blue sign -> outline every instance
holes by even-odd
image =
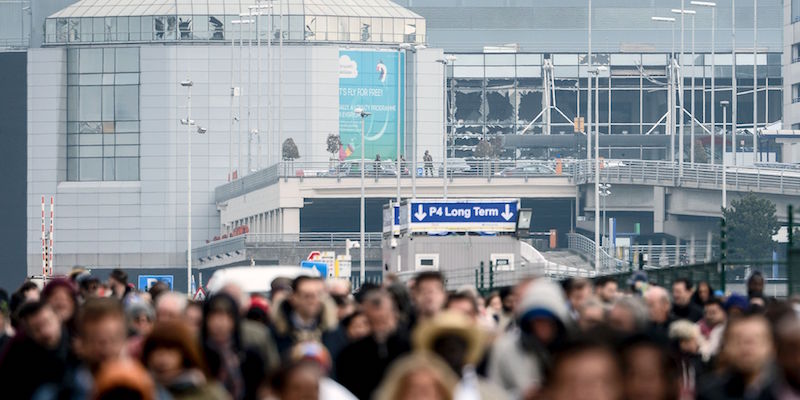
[[[315,269],[319,272],[321,277],[326,278],[328,275],[328,266],[325,262],[317,261],[301,261],[301,267],[304,268]]]
[[[519,207],[519,200],[415,200],[410,202],[408,208],[411,231],[444,231],[465,232],[469,231],[480,232],[513,232],[516,228],[516,224]]]
[[[354,109],[359,108],[372,114],[364,119],[365,149],[365,159],[375,159],[377,154],[383,159],[396,160],[398,156],[397,147],[397,134],[403,141],[404,125],[404,88],[405,58],[403,52],[371,50],[367,51],[341,50],[339,54],[339,98],[340,116],[339,136],[343,147],[351,149],[350,158],[361,159],[361,131],[362,117],[355,114]]]
[[[169,286],[169,290],[173,290],[173,285],[174,277],[171,275],[138,275],[138,289],[145,291],[150,289],[155,283],[160,282],[164,282]]]

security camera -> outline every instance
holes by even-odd
[[[201,126],[198,126],[197,128],[197,132],[200,134],[205,134],[207,131],[207,129]]]

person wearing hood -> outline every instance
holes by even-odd
[[[567,338],[570,328],[570,318],[565,295],[559,286],[545,279],[536,279],[530,283],[524,292],[515,313],[518,329],[506,333],[497,340],[493,346],[488,365],[488,376],[496,384],[503,388],[514,397],[519,397],[542,386],[544,372],[549,368],[552,351]]]
[[[156,324],[143,345],[141,359],[143,364],[149,371],[157,384],[166,389],[175,400],[229,399],[231,397],[220,384],[211,380],[209,376],[196,339],[184,323],[173,321]]]
[[[507,393],[490,381],[477,375],[475,368],[481,360],[485,352],[488,340],[485,332],[476,325],[474,320],[461,313],[454,311],[444,311],[430,320],[422,322],[418,325],[413,334],[413,340],[414,350],[435,354],[445,362],[460,380],[455,390],[456,394],[461,398],[500,399],[508,398]]]
[[[327,300],[324,283],[320,278],[301,276],[292,281],[292,293],[283,301],[274,306],[272,316],[272,331],[278,351],[282,359],[286,359],[288,350],[298,343],[305,341],[318,341],[323,343],[331,353],[338,353],[338,348],[330,348],[336,347],[334,338],[338,323],[335,305]]]
[[[242,339],[242,324],[237,303],[231,296],[225,293],[216,293],[204,305],[204,319],[201,334],[204,355],[211,376],[221,382],[234,400],[249,399],[255,398],[260,383],[266,372],[265,364],[258,350],[252,347],[248,347]]]
[[[385,289],[374,287],[359,294],[364,312],[370,325],[370,335],[349,344],[341,351],[335,361],[335,370],[336,380],[359,399],[369,399],[389,368],[392,363],[410,350],[410,344],[406,333],[398,320],[396,307],[393,298]]]

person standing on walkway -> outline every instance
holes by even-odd
[[[430,154],[428,150],[426,150],[423,157],[424,165],[424,175],[427,176],[430,174],[430,176],[433,176],[433,158]]]

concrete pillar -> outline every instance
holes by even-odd
[[[665,187],[653,186],[653,227],[654,233],[664,233],[664,224],[666,215],[665,198]]]

